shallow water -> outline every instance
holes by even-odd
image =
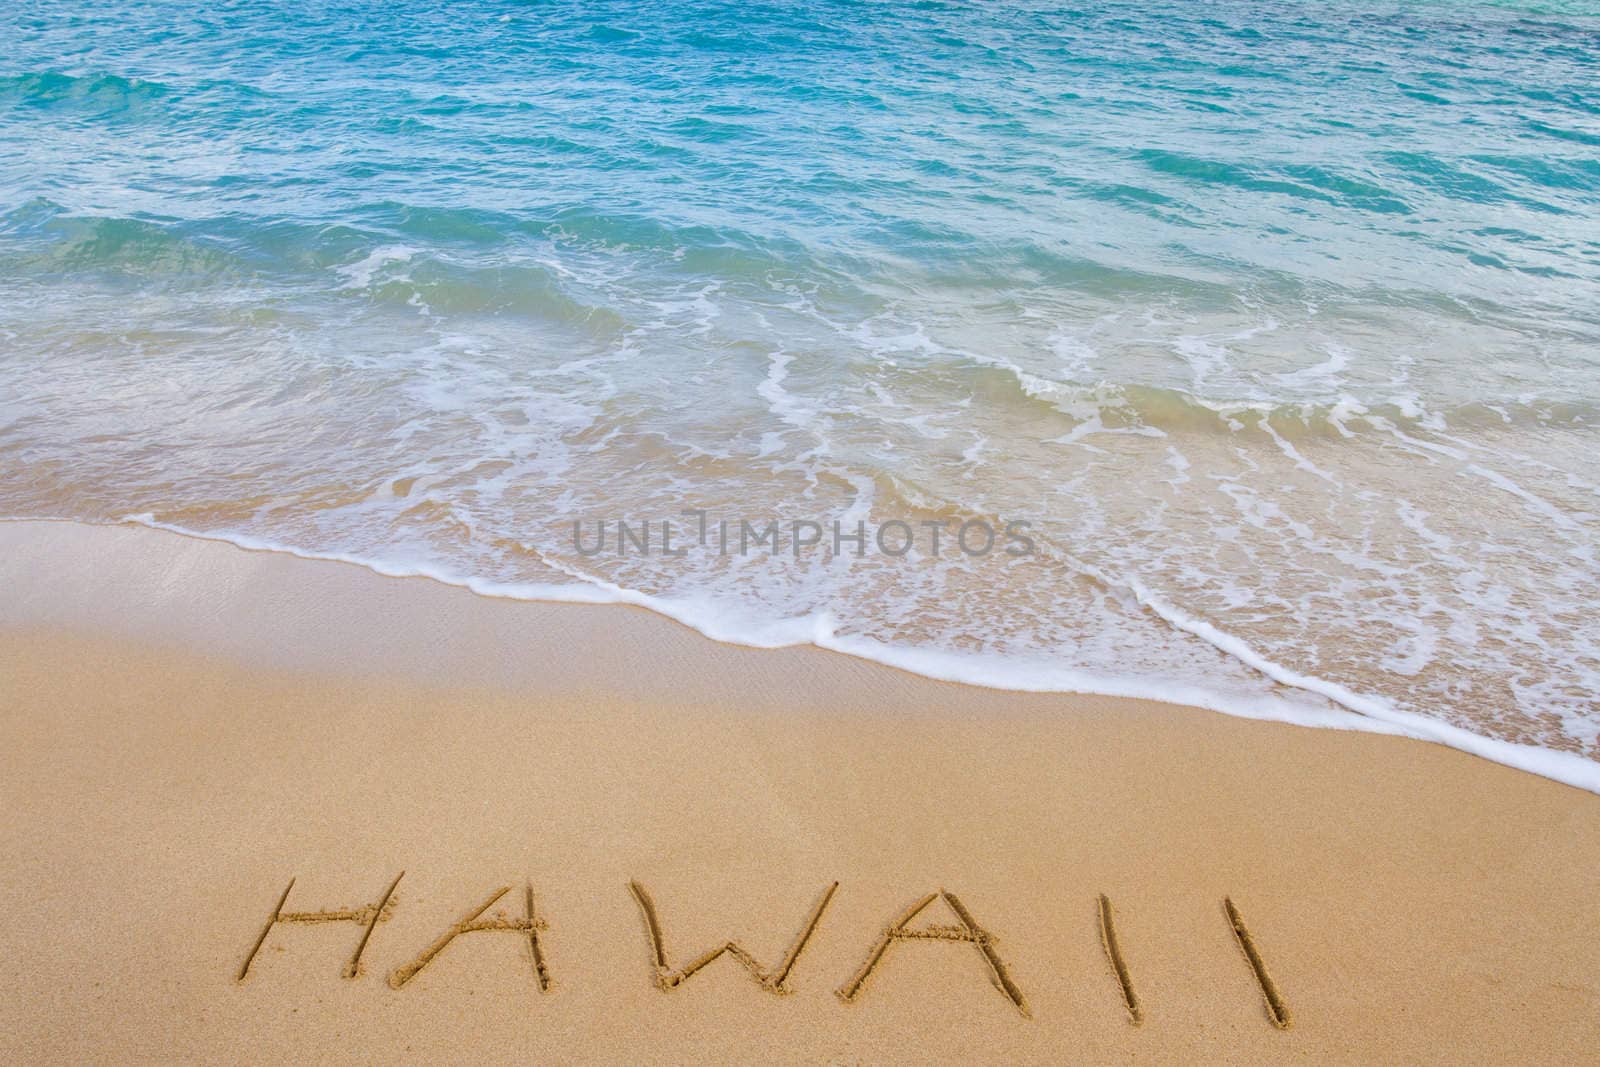
[[[1600,473],[1600,4],[1159,3],[1079,5],[405,4],[28,4],[0,15],[0,372],[0,514],[139,521],[459,581],[505,595],[644,602],[726,640],[773,644],[807,640],[967,682],[1167,696],[1243,713],[1415,732],[1583,782],[1599,757]],[[1021,521],[1034,552],[967,555],[956,533]],[[684,555],[617,551],[616,520],[673,528]],[[720,552],[722,522],[779,523],[779,548]],[[880,548],[872,534],[897,520],[916,538],[903,557]],[[794,551],[794,523],[817,524],[820,544]],[[1565,759],[1474,742],[1474,736],[1572,754]],[[608,548],[589,555],[600,521],[611,523]]]

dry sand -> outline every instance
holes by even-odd
[[[0,1062],[150,1061],[815,1062],[1593,1062],[1600,1028],[1600,797],[1438,746],[1391,737],[1294,727],[1133,700],[1011,694],[941,684],[812,649],[761,651],[720,646],[640,610],[495,602],[447,587],[139,529],[0,523],[0,846]],[[1101,933],[1099,894],[1110,899],[1123,966],[1144,1018],[1133,1026]],[[908,928],[937,936],[892,938],[849,1003],[842,1000],[897,915],[943,889]],[[1232,900],[1291,1025],[1280,1030],[1223,900]],[[672,987],[695,958],[732,940],[738,945]],[[370,929],[356,978],[341,973]],[[631,882],[650,900],[659,950]],[[427,953],[459,922],[479,926]]]

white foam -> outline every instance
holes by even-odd
[[[819,411],[816,405],[803,400],[786,389],[784,384],[788,377],[788,369],[794,358],[792,354],[781,348],[775,348],[768,355],[768,368],[766,376],[756,387],[757,392],[767,403],[769,411],[783,422],[793,427],[807,432],[816,433]]]
[[[363,289],[370,286],[379,271],[389,264],[409,261],[420,250],[403,244],[380,245],[361,260],[334,268],[345,281],[345,289]]]
[[[498,582],[452,572],[428,563],[377,560],[352,554],[315,552],[255,537],[201,532],[158,521],[151,514],[133,514],[119,521],[254,550],[352,564],[389,577],[424,577],[489,597],[588,604],[627,604],[645,608],[690,627],[718,642],[768,649],[808,644],[941,680],[1010,691],[1078,693],[1137,698],[1189,705],[1239,717],[1403,736],[1434,742],[1600,794],[1600,763],[1578,755],[1490,738],[1398,708],[1378,697],[1357,693],[1328,680],[1297,672],[1272,661],[1245,642],[1171,605],[1130,575],[1122,581],[1140,605],[1177,629],[1192,635],[1279,684],[1332,702],[1333,708],[1274,694],[1228,692],[1168,679],[1107,674],[1064,667],[1044,660],[897,646],[861,636],[839,634],[837,621],[826,611],[792,618],[762,619],[742,613],[730,615],[725,605],[706,598],[657,597],[588,575],[572,584]],[[869,486],[857,486],[863,497],[871,492]]]
[[[1341,372],[1348,368],[1351,354],[1341,345],[1331,342],[1324,345],[1324,349],[1328,354],[1328,358],[1321,363],[1293,372],[1276,375],[1277,381],[1281,384],[1297,387],[1311,386],[1323,386],[1338,380]]]
[[[1298,468],[1335,485],[1340,485],[1338,480],[1309,461],[1289,442],[1281,436],[1271,424],[1269,417],[1263,417],[1258,424],[1268,434],[1277,446]]]
[[[1316,693],[1372,721],[1393,728],[1378,732],[1391,732],[1446,745],[1600,794],[1600,763],[1575,754],[1516,744],[1478,735],[1443,722],[1397,709],[1381,698],[1352,692],[1334,682],[1290,670],[1266,658],[1242,641],[1170,605],[1130,577],[1129,584],[1141,603],[1174,626],[1202,639],[1280,683]]]

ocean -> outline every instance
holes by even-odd
[[[196,3],[62,0],[5,5],[0,49],[0,515],[154,526],[457,583],[494,596],[642,604],[724,641],[770,646],[809,642],[942,678],[1004,688],[1147,695],[1238,714],[1426,737],[1593,789],[1600,779],[1600,2],[814,3]]]

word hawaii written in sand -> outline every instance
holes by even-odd
[[[1026,996],[998,951],[998,939],[984,928],[956,894],[942,889],[919,897],[883,927],[858,970],[834,992],[843,1003],[858,1001],[896,946],[920,941],[970,944],[981,959],[991,984],[1025,1018],[1032,1017]],[[669,958],[665,929],[652,895],[638,880],[626,886],[640,911],[647,943],[653,984],[668,994],[724,955],[734,959],[764,991],[781,996],[791,992],[788,981],[840,886],[830,882],[817,896],[800,929],[776,964],[764,964],[738,941],[728,940],[675,967]],[[536,907],[533,886],[525,882],[519,895],[507,884],[489,892],[415,956],[388,972],[388,986],[401,990],[464,934],[497,933],[514,935],[526,943],[533,979],[540,993],[549,993],[555,985],[540,934],[550,927]],[[246,981],[273,929],[281,924],[352,924],[360,931],[341,973],[348,980],[366,973],[361,963],[377,926],[391,917],[399,901],[397,891],[405,874],[401,871],[374,900],[363,904],[309,911],[287,910],[297,880],[290,877],[238,970],[236,981]],[[1286,1031],[1292,1022],[1289,1010],[1236,903],[1224,897],[1222,912],[1259,988],[1270,1024]],[[1112,903],[1103,893],[1097,899],[1097,920],[1102,947],[1131,1024],[1140,1025],[1146,1016],[1118,935]],[[937,904],[948,912],[950,922],[913,925]],[[505,906],[489,911],[508,899],[521,901],[521,915],[507,913]]]

